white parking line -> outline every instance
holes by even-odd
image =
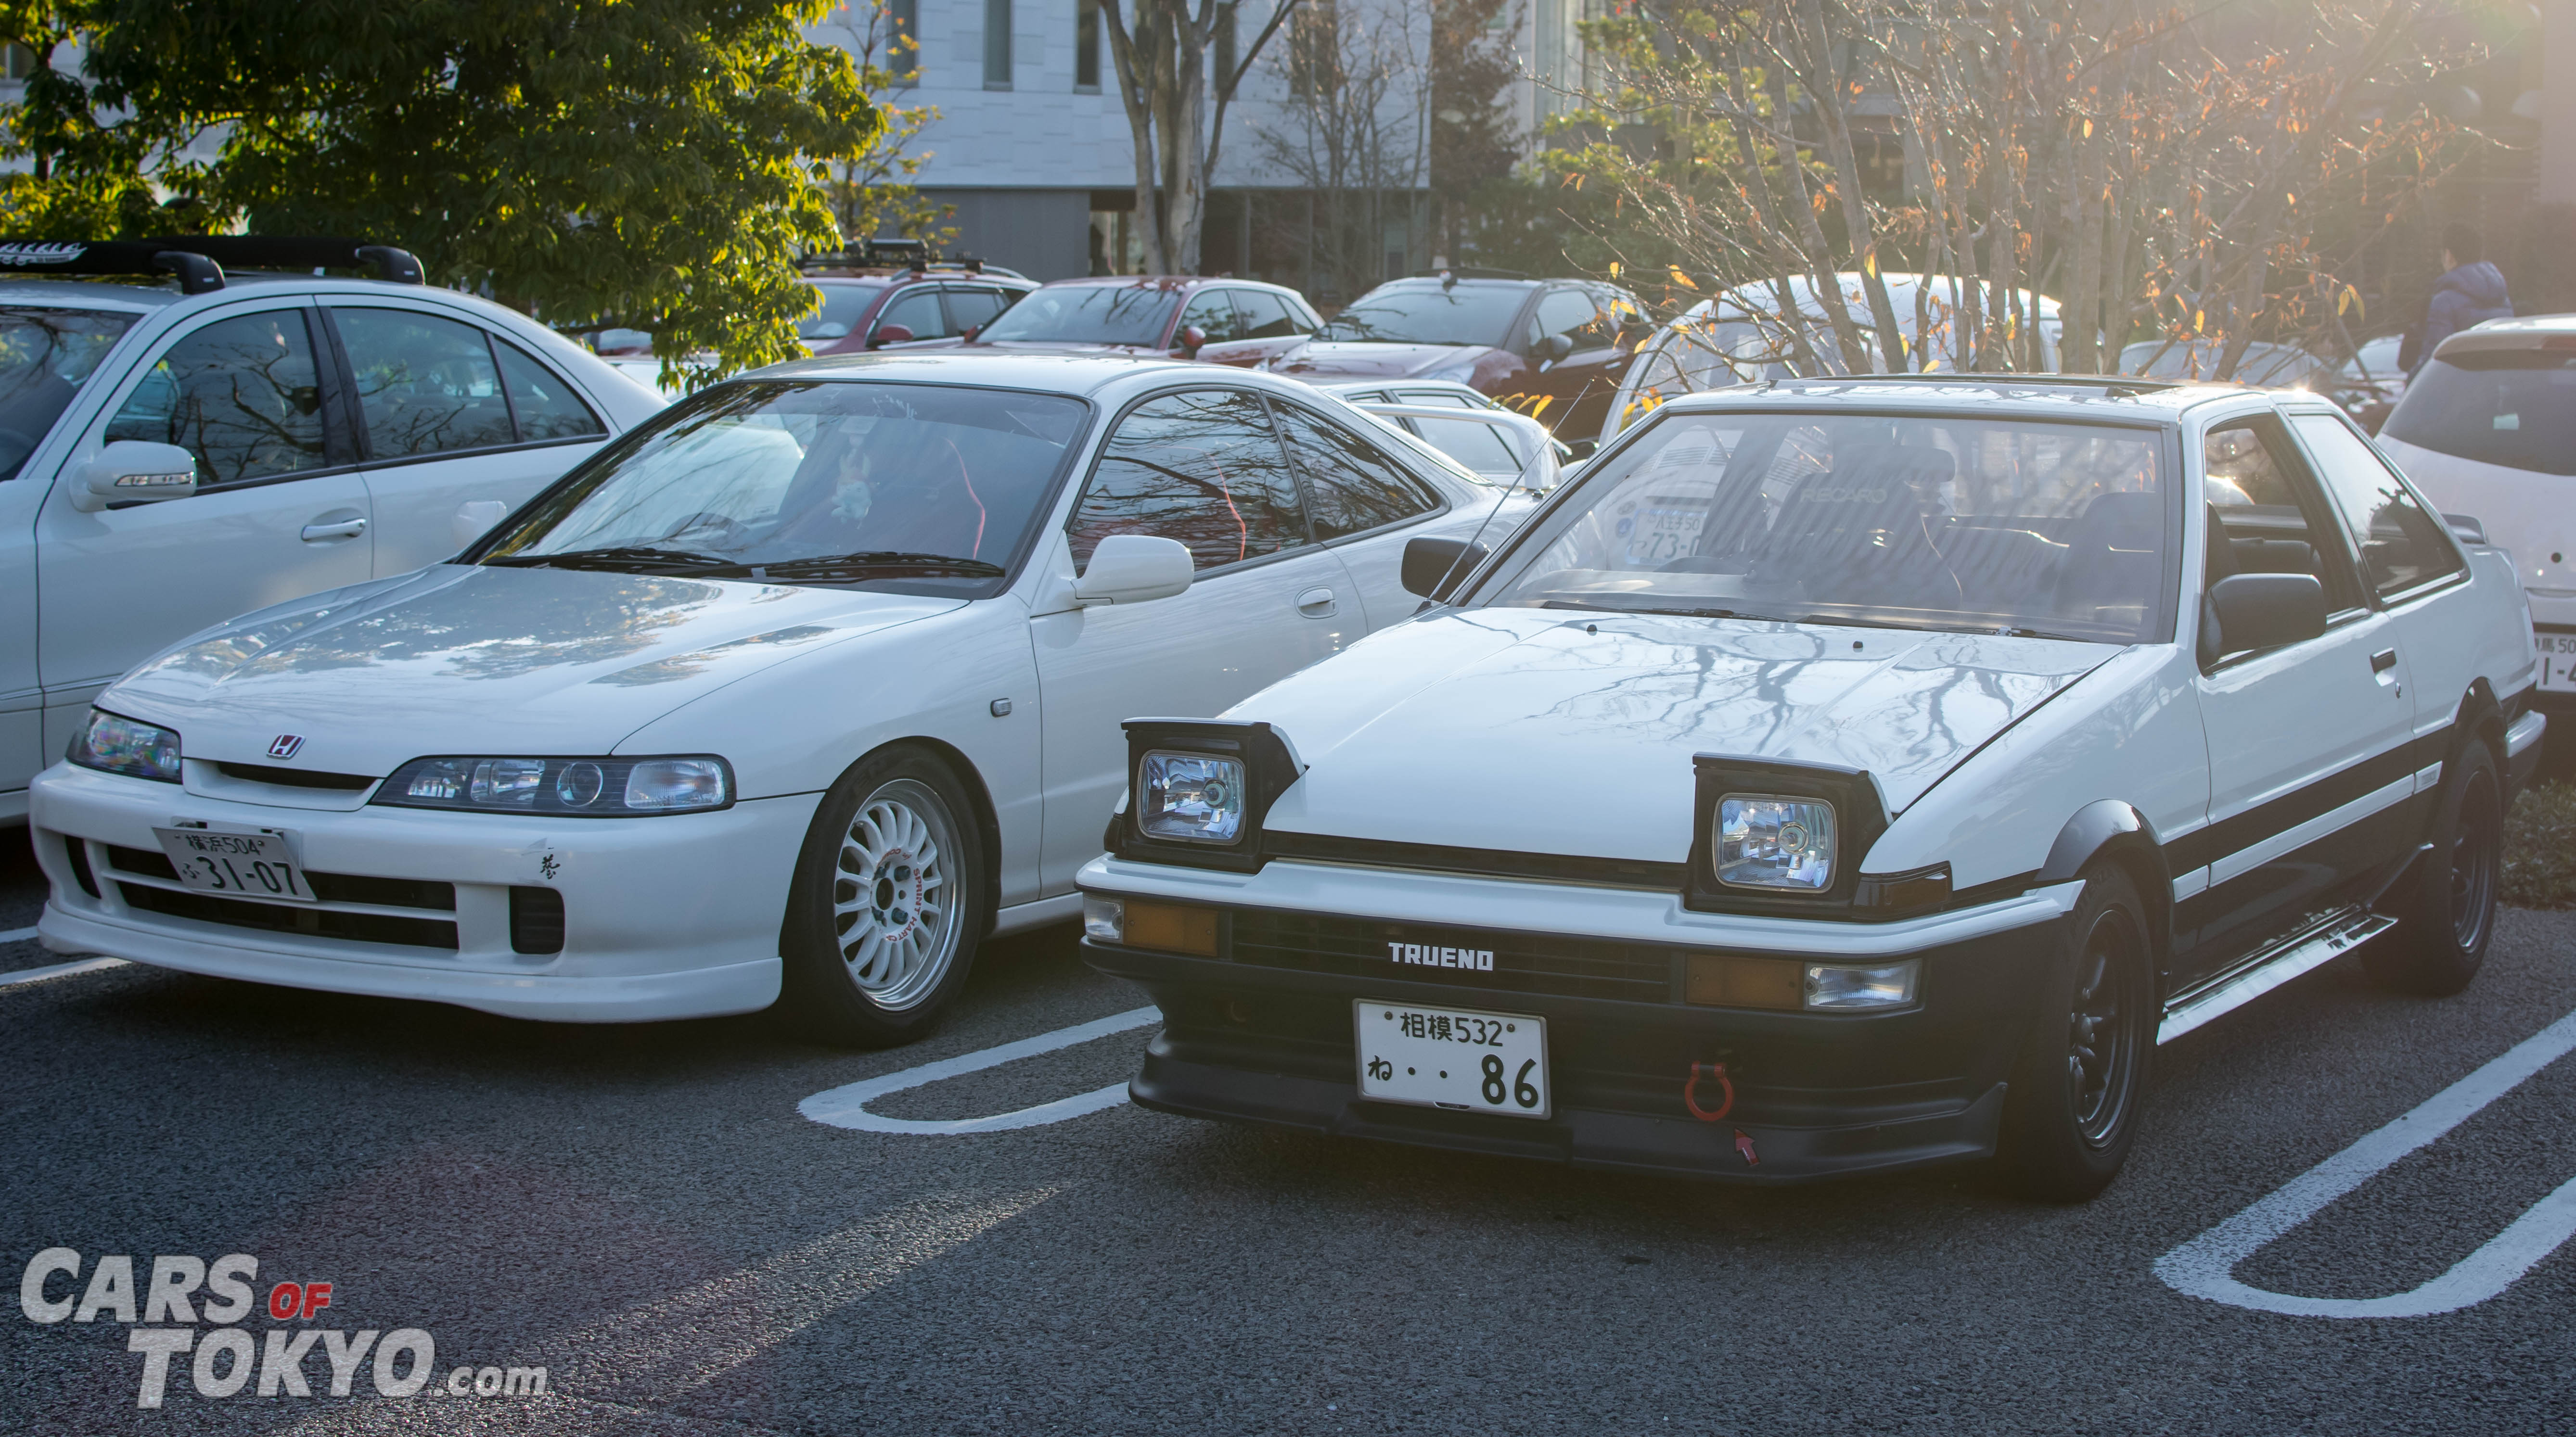
[[[1128,1085],[1123,1083],[1013,1112],[978,1118],[939,1121],[890,1118],[868,1112],[865,1105],[879,1098],[1161,1021],[1160,1009],[1150,1006],[1091,1022],[831,1089],[805,1098],[797,1108],[802,1115],[819,1123],[856,1130],[913,1135],[957,1135],[992,1132],[1051,1124],[1125,1103]]]
[[[0,944],[8,944],[32,940],[38,936],[39,930],[33,926],[20,929],[0,932]]]
[[[45,967],[0,973],[0,988],[29,984],[127,965],[127,960],[110,957],[94,957]]]
[[[2291,1315],[2355,1318],[2413,1317],[2449,1312],[2491,1299],[2576,1233],[2576,1179],[2562,1185],[2449,1271],[2408,1292],[2370,1299],[2333,1299],[2293,1296],[2251,1287],[2233,1278],[2233,1270],[2262,1248],[2393,1164],[2437,1139],[2576,1047],[2576,1013],[2571,1013],[2389,1124],[2375,1131],[2250,1207],[2158,1259],[2154,1270],[2167,1284],[2188,1295],[2244,1308]]]

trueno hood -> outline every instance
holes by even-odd
[[[1688,858],[1697,753],[1839,765],[1872,773],[1892,815],[1902,811],[1973,751],[2121,650],[2113,645],[1975,635],[1489,608],[1439,614],[1393,628],[1257,696],[1232,712],[1269,721],[1286,734],[1309,770],[1270,810],[1270,829],[1400,842],[1680,863]]]
[[[1474,364],[1496,351],[1489,347],[1354,341],[1313,341],[1272,365],[1273,372],[1304,377],[1403,378],[1464,364]]]
[[[101,706],[178,728],[188,757],[267,764],[269,743],[282,733],[303,737],[296,768],[376,776],[425,753],[606,753],[643,725],[721,686],[846,639],[955,609],[963,601],[834,589],[563,570],[440,565],[388,587],[358,586],[250,615],[184,642],[141,666],[100,696]]]

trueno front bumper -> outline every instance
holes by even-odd
[[[511,1017],[574,1022],[648,1021],[755,1011],[775,1002],[780,986],[779,934],[795,859],[817,799],[812,794],[748,801],[711,813],[579,821],[365,806],[332,810],[253,803],[57,764],[32,785],[31,838],[52,889],[38,932],[55,951],[98,953],[189,972],[337,992],[444,1002]],[[214,897],[184,889],[163,857],[153,828],[181,822],[288,832],[322,902],[294,905]]]
[[[1218,911],[1216,957],[1192,957],[1085,939],[1091,965],[1144,986],[1167,1020],[1130,1089],[1138,1104],[1165,1111],[1578,1165],[1784,1183],[1983,1156],[1993,1152],[2008,1073],[2035,1021],[2044,968],[2059,956],[2080,883],[2061,884],[1985,905],[1889,923],[1814,922],[1691,912],[1664,893],[1275,861],[1256,874],[1219,873],[1100,858],[1081,871],[1087,894],[1203,905]],[[1545,1017],[1555,1113],[1545,1121],[1382,1103],[1358,1095],[1352,1001],[1357,998]],[[1914,958],[1923,965],[1915,1007],[1871,1015],[1765,1011],[1683,1002],[1688,958],[1705,953],[1865,962]],[[1399,966],[1387,960],[1387,942],[1493,950],[1493,972]],[[1696,1065],[1725,1065],[1726,1085],[1702,1078],[1695,1117],[1684,1095]]]

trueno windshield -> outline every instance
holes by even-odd
[[[2576,474],[2576,352],[2532,350],[2474,350],[2433,359],[2419,370],[2381,430],[2389,437],[2452,456],[2490,464],[2555,475]]]
[[[0,307],[0,480],[13,479],[106,353],[134,321],[131,314],[16,306]]]
[[[1315,333],[1318,340],[1387,342],[1444,345],[1504,346],[1510,342],[1509,325],[1522,306],[1530,285],[1463,282],[1445,288],[1434,283],[1383,287],[1360,297]]]
[[[978,336],[980,342],[1069,343],[1158,347],[1180,299],[1179,292],[1149,281],[1132,284],[1091,284],[1050,286],[1031,292],[989,324]]]
[[[2161,430],[2103,425],[1912,416],[1732,411],[1682,414],[1665,412],[1636,439],[1594,466],[1479,588],[1475,603],[1982,632],[2021,632],[2120,644],[2165,636],[2171,529]]]
[[[781,382],[730,384],[692,402],[543,498],[521,524],[484,546],[478,563],[613,569],[806,583],[900,583],[923,592],[989,591],[1014,561],[1056,486],[1089,415],[1086,403],[1065,396],[960,387],[872,382]]]

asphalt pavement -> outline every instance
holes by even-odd
[[[990,946],[953,1020],[912,1049],[869,1053],[819,1048],[761,1017],[630,1027],[546,1027],[427,1005],[292,992],[128,966],[9,986],[8,973],[64,961],[25,942],[0,944],[0,1276],[16,1278],[42,1249],[73,1249],[81,1269],[43,1278],[36,1305],[97,1296],[90,1322],[0,1310],[0,1431],[11,1433],[2304,1433],[2531,1433],[2576,1431],[2576,1250],[2552,1252],[2482,1301],[2421,1318],[2292,1316],[2185,1295],[2156,1274],[2160,1259],[2576,1011],[2576,915],[2509,911],[2479,983],[2454,1000],[2396,997],[2329,967],[2158,1052],[2143,1136],[2121,1181],[2089,1206],[2039,1207],[2007,1198],[1973,1167],[1794,1189],[1741,1189],[1271,1133],[1111,1106],[1054,1123],[969,1134],[852,1130],[799,1115],[809,1095],[1135,1010],[1142,998],[1081,965],[1069,928]],[[2552,1063],[2242,1261],[2234,1278],[2267,1293],[2364,1300],[2415,1289],[2477,1253],[2576,1174],[2576,1060]],[[1006,1113],[1122,1082],[1154,1028],[1150,1023],[871,1100],[877,1118],[932,1123]],[[126,1321],[95,1279],[106,1256],[131,1256],[142,1305],[156,1258],[257,1258],[237,1349],[210,1318]],[[42,896],[20,836],[0,837],[0,932],[31,924]],[[179,1343],[153,1408],[137,1343]],[[328,1282],[328,1308],[275,1321],[265,1304]],[[318,1327],[342,1353],[311,1345],[287,1377],[289,1342]]]

